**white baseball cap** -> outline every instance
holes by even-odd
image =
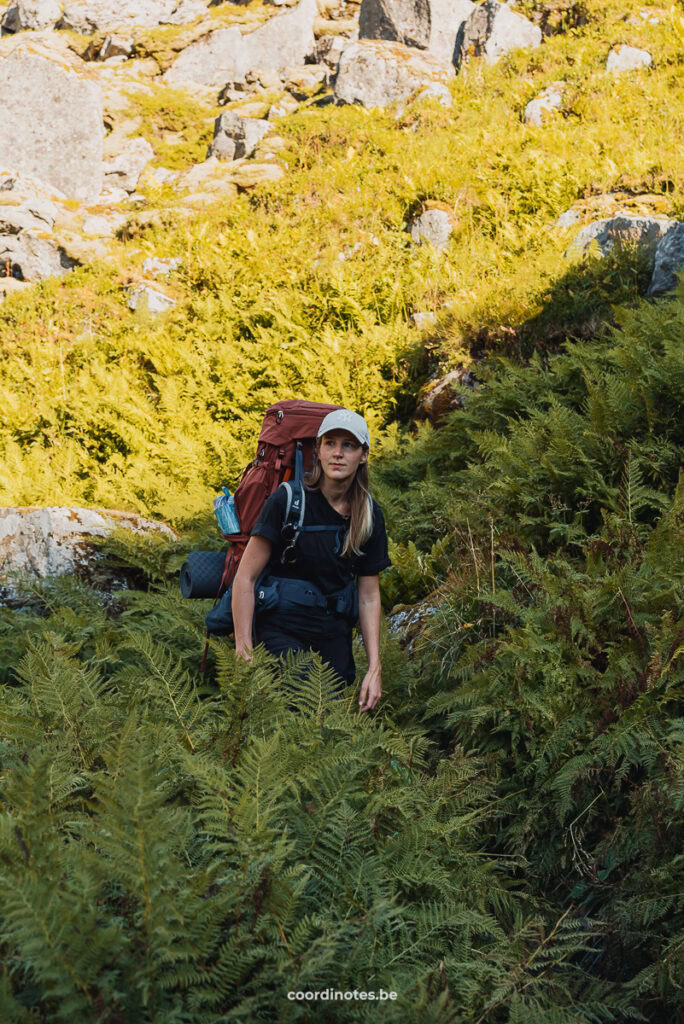
[[[331,412],[325,416],[318,430],[317,439],[335,430],[344,430],[350,432],[363,445],[370,447],[370,436],[368,427],[363,417],[357,413],[347,409],[339,409]]]

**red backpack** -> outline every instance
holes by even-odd
[[[220,588],[221,592],[232,583],[248,541],[266,500],[282,482],[312,470],[316,437],[321,424],[326,415],[342,406],[298,400],[283,400],[267,408],[258,441],[256,458],[249,463],[234,494],[234,501],[241,528],[241,534],[222,534],[230,543]],[[297,475],[298,452],[300,452],[301,470]]]

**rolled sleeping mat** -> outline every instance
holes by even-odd
[[[186,598],[216,598],[218,594],[225,567],[226,556],[225,552],[211,551],[192,551],[181,568],[179,582],[182,596]]]

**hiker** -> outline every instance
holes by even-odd
[[[371,436],[364,418],[348,409],[338,409],[325,416],[318,431],[313,469],[306,483],[304,520],[294,544],[282,536],[287,504],[287,490],[279,487],[266,501],[246,547],[233,583],[232,608],[237,658],[251,660],[256,585],[261,580],[277,579],[281,595],[278,608],[259,611],[254,630],[256,641],[277,657],[289,651],[315,650],[348,685],[356,679],[352,648],[352,630],[357,613],[369,666],[358,697],[361,712],[373,709],[381,698],[381,669],[379,651],[381,608],[378,573],[390,565],[383,513],[369,494],[367,463]],[[295,598],[300,591],[310,599],[308,607]]]

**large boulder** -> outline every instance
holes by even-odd
[[[208,3],[183,3],[178,0],[65,0],[59,27],[71,30],[88,35],[98,32],[112,32],[118,29],[136,26],[149,28],[162,24],[178,24],[195,20],[199,13],[206,11]]]
[[[1,25],[3,33],[11,33],[26,30],[40,30],[53,28],[59,20],[61,15],[61,4],[56,0],[13,0],[3,15]]]
[[[101,89],[83,61],[74,54],[57,55],[39,43],[21,37],[19,44],[0,60],[0,94],[3,100],[3,111],[0,120],[0,149],[3,164],[19,174],[37,177],[77,200],[94,201],[101,189],[103,134]]]
[[[655,251],[654,270],[648,291],[650,297],[662,295],[676,288],[678,283],[678,277],[684,270],[684,222],[674,223],[658,243]]]
[[[487,63],[493,64],[509,51],[521,48],[534,48],[540,45],[542,38],[542,33],[540,28],[499,0],[487,0],[475,8],[463,26],[455,62],[459,65],[467,56],[483,56]]]
[[[582,228],[567,250],[566,255],[582,254],[597,245],[600,255],[605,256],[609,254],[617,247],[635,246],[645,253],[655,254],[657,244],[673,225],[673,221],[666,218],[658,218],[624,214],[612,217],[599,219]]]
[[[395,41],[425,50],[450,63],[454,60],[457,39],[463,24],[475,9],[475,5],[469,0],[362,0],[359,18],[359,37]]]
[[[164,79],[171,82],[188,82],[221,87],[227,82],[242,82],[250,70],[279,71],[290,65],[303,64],[314,50],[313,24],[316,13],[316,0],[300,0],[297,6],[271,18],[258,28],[245,34],[236,26],[215,30],[184,49],[164,75]]]
[[[335,99],[339,103],[360,104],[366,107],[383,107],[394,102],[406,100],[423,87],[435,82],[447,84],[454,75],[453,65],[425,52],[410,48],[399,43],[371,40],[362,40],[351,44],[344,50],[340,59],[334,90]]]
[[[0,591],[3,597],[11,597],[16,585],[15,576],[42,579],[74,573],[88,577],[102,561],[93,545],[93,539],[106,537],[118,526],[138,534],[157,533],[171,540],[177,539],[174,530],[162,523],[154,522],[130,513],[105,510],[63,507],[0,507]]]
[[[207,153],[207,158],[214,156],[218,159],[231,161],[245,157],[251,156],[259,142],[274,127],[267,120],[241,117],[233,111],[226,111],[216,119],[214,130],[214,137]]]

